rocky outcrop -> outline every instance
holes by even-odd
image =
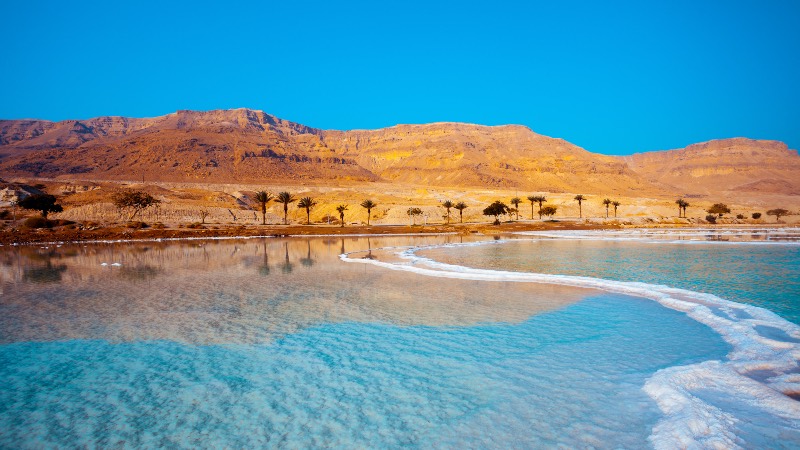
[[[45,193],[34,187],[18,183],[7,183],[0,180],[0,206],[7,207],[17,203],[21,200],[31,195],[40,195]]]

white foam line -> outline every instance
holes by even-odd
[[[743,419],[737,416],[749,412],[768,416],[775,427],[783,427],[800,436],[800,403],[787,396],[783,392],[800,392],[800,376],[790,376],[799,370],[800,344],[791,341],[800,341],[800,327],[763,308],[732,302],[710,294],[648,283],[607,280],[589,277],[503,271],[472,268],[442,263],[415,254],[418,250],[434,248],[501,244],[508,241],[485,241],[465,244],[448,244],[409,248],[396,253],[405,263],[390,263],[372,259],[355,259],[344,253],[340,257],[344,262],[370,264],[392,270],[398,270],[434,277],[486,281],[524,282],[553,284],[595,289],[654,300],[668,308],[686,313],[691,318],[710,327],[733,347],[726,361],[712,361],[660,370],[648,379],[644,387],[645,392],[654,399],[665,416],[653,430],[650,439],[656,448],[736,448],[744,444],[736,434],[736,424]],[[771,327],[786,333],[790,341],[771,339],[758,333],[757,326]],[[734,404],[735,411],[730,411],[699,393],[712,391],[726,399],[726,405]],[[768,370],[776,374],[761,383],[745,375],[755,370]]]

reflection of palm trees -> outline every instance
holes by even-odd
[[[341,242],[340,256],[342,254],[344,254],[346,253],[345,249],[344,240],[342,237]]]
[[[363,257],[363,259],[368,259],[372,260],[376,258],[371,254],[371,243],[370,238],[367,238],[368,246],[368,254]]]
[[[285,242],[285,260],[281,267],[283,272],[286,273],[291,273],[293,269],[293,267],[289,259],[288,248],[288,242]]]
[[[300,261],[303,266],[308,267],[312,267],[315,262],[315,260],[311,258],[310,240],[307,240],[307,255],[305,258],[301,258]]]
[[[263,246],[263,255],[264,259],[262,265],[259,266],[259,272],[260,274],[265,276],[270,274],[270,270],[268,257],[266,241],[264,241]]]

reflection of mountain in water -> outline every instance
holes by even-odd
[[[311,238],[194,241],[138,244],[109,244],[64,246],[50,263],[42,261],[42,255],[23,248],[0,249],[0,285],[5,287],[0,299],[0,342],[27,340],[80,339],[136,340],[164,339],[188,342],[267,342],[275,337],[319,323],[353,321],[391,323],[401,325],[466,325],[492,321],[519,322],[540,311],[554,308],[581,297],[585,291],[563,290],[555,287],[437,279],[362,265],[349,264],[339,261],[339,252],[372,250],[379,247],[457,242],[458,236],[435,236],[414,238],[342,238],[335,241]],[[281,277],[270,276],[270,259],[279,261]],[[298,261],[304,270],[293,270]],[[503,289],[504,296],[496,296],[497,289]]]

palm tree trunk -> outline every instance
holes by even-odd
[[[539,216],[540,220],[542,220],[542,215],[541,211],[542,207],[542,202],[539,202],[539,211],[540,209]]]
[[[284,223],[285,225],[289,222],[287,222],[288,209],[288,205],[286,202],[284,205]]]
[[[262,203],[262,221],[262,225],[265,225],[265,219],[266,203]]]
[[[460,223],[463,223],[463,210],[459,210],[460,214]]]
[[[370,223],[371,209],[368,208],[367,227],[368,225],[369,227]]]
[[[580,201],[579,204],[579,218],[582,218],[582,205]]]
[[[310,225],[310,210],[309,208],[305,208],[307,209],[307,224]]]

